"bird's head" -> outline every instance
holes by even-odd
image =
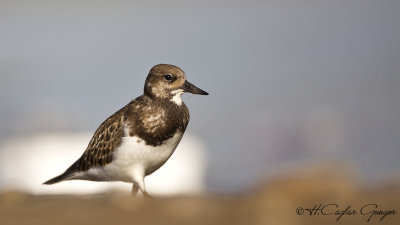
[[[162,98],[169,99],[179,105],[181,104],[181,96],[184,92],[188,92],[194,94],[205,95],[209,94],[187,81],[184,71],[178,67],[173,65],[167,64],[159,64],[152,67],[146,79],[144,90],[144,94],[151,97]]]

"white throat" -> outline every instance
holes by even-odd
[[[173,94],[173,98],[169,100],[171,101],[178,105],[179,106],[183,105],[182,104],[182,101],[181,97],[184,92],[182,89],[177,89],[179,90],[175,90],[171,92]]]

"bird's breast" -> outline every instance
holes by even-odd
[[[131,137],[138,136],[147,144],[155,147],[163,145],[168,140],[173,137],[174,134],[179,133],[183,134],[189,121],[189,113],[187,107],[183,104],[179,107],[169,101],[155,101],[140,105],[142,107],[133,106],[124,114],[125,137]]]
[[[176,132],[172,137],[165,141],[160,146],[155,146],[147,145],[145,141],[138,136],[128,137],[123,137],[121,144],[116,150],[113,155],[113,159],[112,164],[119,168],[126,168],[127,172],[130,173],[132,168],[139,166],[143,168],[146,175],[150,174],[162,166],[169,158],[173,153],[180,141],[183,135],[181,132]]]

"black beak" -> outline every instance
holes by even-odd
[[[205,95],[209,95],[208,93],[204,91],[187,81],[185,81],[181,88],[186,92],[189,92],[194,94]]]

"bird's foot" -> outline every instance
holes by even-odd
[[[145,191],[144,193],[143,191],[143,194],[144,198],[149,199],[154,198],[152,196]]]

